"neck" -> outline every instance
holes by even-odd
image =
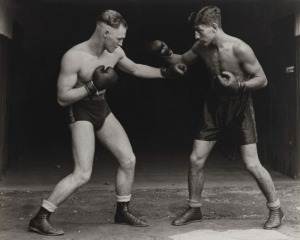
[[[221,29],[219,29],[214,39],[211,43],[212,48],[213,47],[220,48],[224,43],[224,42],[226,39],[228,35]]]
[[[95,31],[91,37],[87,42],[87,44],[91,52],[92,53],[98,56],[99,56],[105,51],[103,41],[101,39],[100,35],[98,31]]]

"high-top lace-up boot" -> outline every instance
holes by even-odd
[[[129,210],[129,202],[117,202],[117,207],[115,217],[114,216],[115,223],[122,224],[126,224],[137,227],[145,227],[150,225],[147,222],[147,221],[141,219],[133,215]]]
[[[63,235],[64,233],[64,231],[63,230],[54,228],[51,223],[50,218],[51,212],[47,211],[45,208],[41,207],[36,216],[30,220],[29,227],[28,225],[28,230],[31,231],[39,233],[43,235],[54,236]]]
[[[269,216],[265,224],[264,225],[264,229],[271,229],[276,228],[280,226],[284,217],[284,214],[281,208],[280,207],[276,209],[269,209]]]
[[[185,225],[194,222],[199,222],[203,220],[202,212],[201,211],[200,207],[189,207],[185,212],[175,219],[172,223],[172,225],[177,226]]]

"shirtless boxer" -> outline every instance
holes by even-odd
[[[201,209],[201,195],[204,183],[204,165],[208,156],[221,133],[226,129],[230,129],[236,134],[236,139],[240,145],[241,155],[247,169],[254,178],[262,191],[267,201],[267,206],[269,210],[269,216],[264,226],[265,229],[272,229],[280,226],[284,215],[281,209],[280,203],[271,177],[264,167],[260,163],[257,152],[257,136],[251,92],[262,88],[267,85],[267,79],[264,72],[253,51],[246,43],[239,39],[229,35],[224,32],[221,25],[221,13],[220,9],[214,6],[208,6],[201,9],[193,19],[192,23],[194,27],[196,41],[190,50],[181,55],[176,54],[163,42],[158,40],[154,41],[150,44],[150,49],[168,63],[173,64],[181,62],[189,65],[195,63],[198,59],[202,59],[205,63],[211,75],[211,89],[207,95],[202,118],[203,117],[198,134],[194,141],[193,148],[190,158],[190,165],[188,175],[188,184],[189,190],[188,209],[171,223],[178,226],[203,220]]]
[[[121,70],[140,78],[172,78],[183,75],[186,69],[184,64],[178,64],[168,67],[157,68],[135,63],[127,58],[121,47],[125,38],[128,24],[118,12],[111,10],[106,10],[98,16],[95,30],[90,39],[73,47],[65,53],[62,59],[60,73],[58,78],[57,91],[58,103],[68,109],[69,126],[71,131],[73,156],[75,165],[74,171],[63,179],[57,184],[48,198],[44,200],[40,209],[35,217],[30,220],[28,230],[47,235],[62,235],[65,231],[53,227],[50,221],[50,214],[77,189],[89,181],[92,171],[95,147],[95,136],[116,158],[119,164],[115,183],[117,207],[114,219],[115,223],[126,224],[133,226],[143,227],[148,226],[147,222],[133,215],[129,210],[129,205],[134,177],[134,172],[136,159],[128,138],[123,128],[110,110],[105,99],[105,89],[117,81],[117,75],[114,69],[115,65]]]

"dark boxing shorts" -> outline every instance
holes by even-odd
[[[240,145],[244,145],[258,142],[257,141],[257,134],[255,118],[252,99],[251,93],[246,93],[242,95],[235,96],[231,95],[220,95],[214,91],[211,91],[206,98],[202,119],[196,139],[200,140],[209,141],[215,141],[219,139],[220,134],[224,132],[229,130],[232,136]]]
[[[77,121],[87,121],[91,122],[93,126],[95,131],[99,130],[102,126],[106,118],[111,112],[111,111],[106,101],[105,96],[103,93],[102,95],[96,96],[92,98],[92,99],[88,97],[81,100],[75,103],[68,107],[68,112],[67,110],[68,118],[67,116],[68,122],[69,124],[73,123]]]

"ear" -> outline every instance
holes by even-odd
[[[104,31],[104,37],[107,37],[109,35],[109,31],[110,30],[106,29]]]
[[[215,32],[218,30],[218,24],[214,23],[211,24],[213,25],[211,25],[213,29],[214,33]]]

